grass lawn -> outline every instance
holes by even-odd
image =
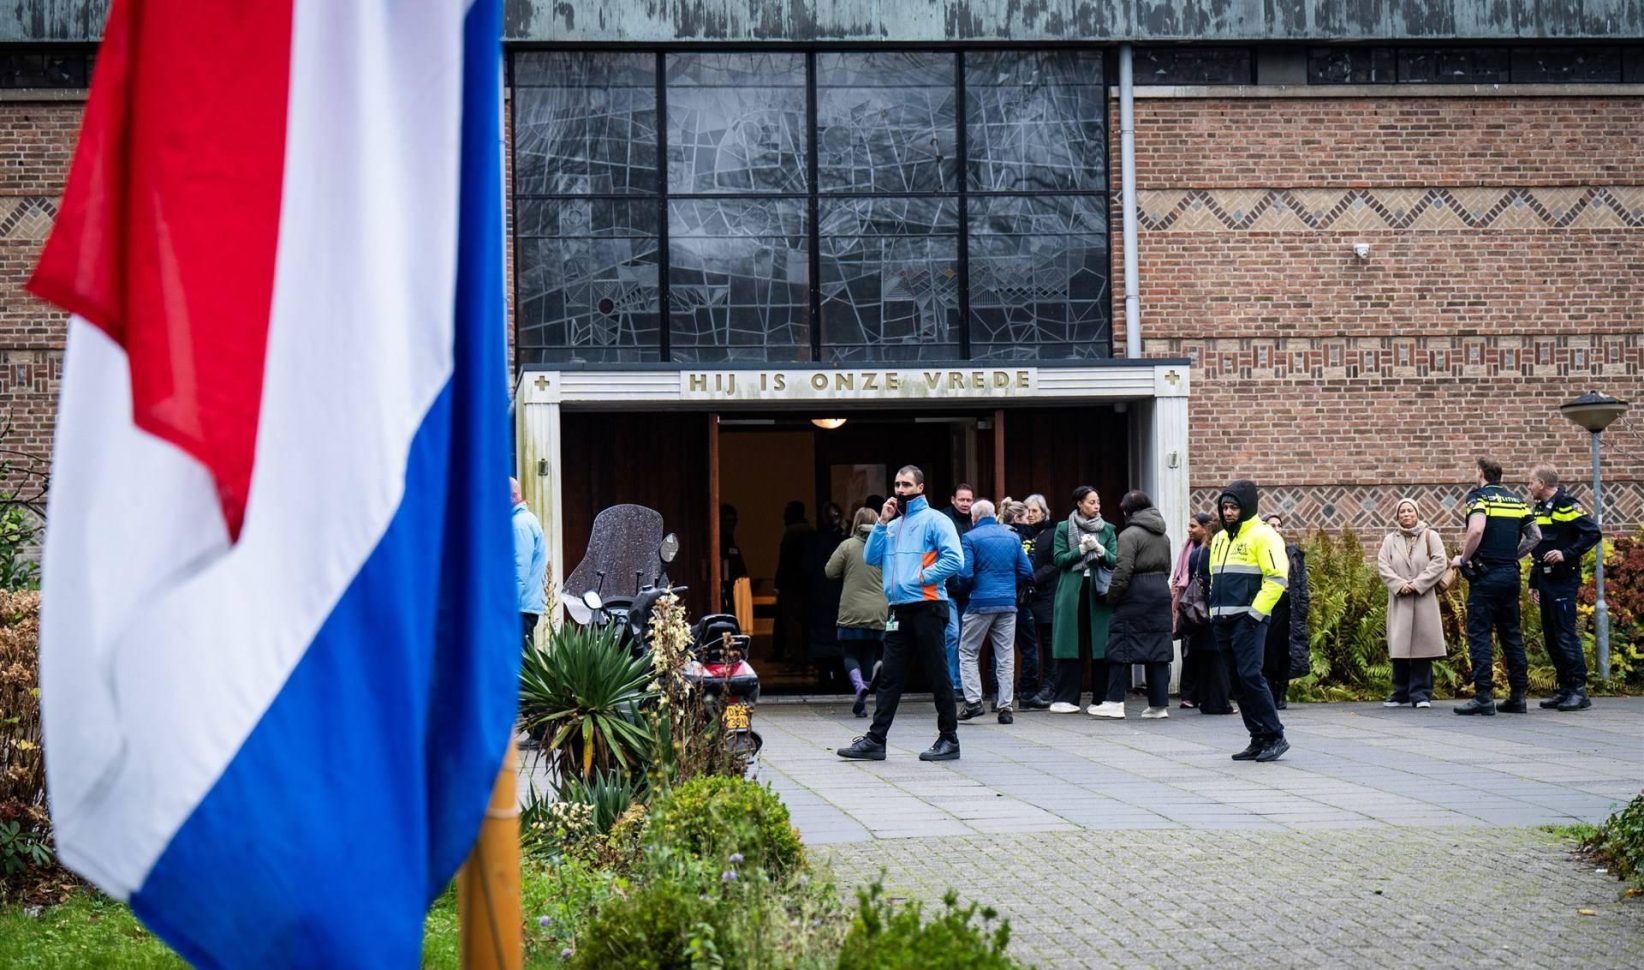
[[[125,906],[87,888],[60,905],[46,908],[36,916],[29,916],[21,905],[0,906],[0,966],[12,970],[77,970],[102,967],[111,970],[186,969],[188,965],[147,930]],[[453,970],[459,968],[457,908],[454,889],[446,891],[430,910],[426,926],[423,967]],[[542,906],[547,887],[539,871],[527,863],[523,875],[522,894],[526,915],[527,968],[559,967],[558,950],[550,945],[533,945],[533,910]]]

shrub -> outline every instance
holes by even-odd
[[[744,776],[747,757],[740,751],[727,748],[719,703],[684,674],[692,660],[691,633],[682,602],[672,594],[657,600],[649,630],[650,656],[660,693],[653,720],[657,758],[653,771],[656,787],[667,787],[703,775]]]
[[[59,893],[68,880],[56,866],[50,848],[51,827],[47,810],[38,685],[39,593],[0,590],[0,899],[15,895],[32,896]]]
[[[648,686],[651,676],[648,660],[633,656],[619,644],[615,628],[566,626],[551,632],[544,647],[525,651],[520,673],[520,715],[526,731],[540,742],[561,778],[589,779],[597,772],[642,773],[652,754],[652,736],[642,715],[642,706],[654,697]]]
[[[1584,843],[1583,848],[1608,864],[1618,878],[1625,879],[1644,889],[1644,794],[1643,792],[1599,826],[1596,833]]]
[[[696,878],[672,877],[654,878],[625,897],[618,895],[605,904],[577,940],[570,966],[592,970],[620,967],[626,970],[691,970],[695,961],[687,950],[699,925],[713,926],[719,903]]]
[[[791,823],[789,813],[778,797],[764,786],[739,778],[701,776],[674,788],[655,806],[648,832],[648,841],[705,859],[725,859],[739,852],[749,866],[757,866],[777,877],[804,864],[803,847]]]
[[[990,930],[987,925],[997,918],[997,912],[973,903],[960,908],[955,892],[944,895],[944,912],[931,921],[925,923],[921,904],[915,900],[898,907],[884,897],[882,885],[877,881],[858,892],[858,912],[845,939],[837,964],[838,970],[922,970],[939,967],[945,970],[1015,970],[1021,966],[1005,953],[1011,935],[1008,920]]]

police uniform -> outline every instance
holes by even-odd
[[[1466,631],[1477,699],[1487,703],[1493,695],[1493,669],[1492,630],[1497,634],[1505,660],[1512,699],[1521,699],[1528,687],[1527,664],[1521,629],[1518,551],[1521,535],[1533,520],[1530,509],[1517,495],[1496,483],[1474,489],[1467,497],[1467,520],[1478,514],[1485,517],[1484,533],[1468,564],[1469,586]],[[1494,713],[1493,707],[1480,711],[1457,709],[1462,713]]]
[[[1537,502],[1533,511],[1542,539],[1533,552],[1529,586],[1538,591],[1545,646],[1558,674],[1558,690],[1551,702],[1544,702],[1542,706],[1573,710],[1589,706],[1585,701],[1587,667],[1576,624],[1576,594],[1581,581],[1581,558],[1599,543],[1601,535],[1598,525],[1562,487],[1548,499]],[[1562,553],[1562,563],[1544,563],[1545,554],[1556,549]],[[1568,707],[1561,704],[1573,694],[1580,694]]]

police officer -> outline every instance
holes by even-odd
[[[1528,686],[1527,663],[1520,627],[1519,582],[1518,561],[1538,545],[1542,537],[1529,508],[1517,495],[1501,486],[1502,468],[1499,463],[1482,458],[1477,461],[1477,486],[1466,498],[1467,530],[1461,555],[1453,562],[1469,580],[1466,629],[1476,692],[1474,698],[1454,709],[1458,715],[1492,715],[1497,712],[1526,713],[1524,696]],[[1498,705],[1492,697],[1493,653],[1491,642],[1492,627],[1500,641],[1507,667],[1510,689],[1510,697]]]
[[[1573,711],[1591,707],[1586,688],[1587,668],[1576,626],[1576,593],[1581,581],[1581,558],[1601,541],[1600,528],[1561,486],[1555,468],[1544,464],[1533,469],[1528,487],[1535,504],[1533,511],[1542,539],[1533,552],[1529,586],[1539,603],[1545,647],[1557,670],[1558,684],[1554,696],[1540,703],[1540,708]]]

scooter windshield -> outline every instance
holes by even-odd
[[[595,589],[606,601],[616,597],[633,597],[644,586],[654,584],[659,574],[658,549],[662,541],[664,524],[661,514],[645,506],[625,504],[605,508],[594,518],[586,554],[563,584],[561,599],[572,619],[579,623],[588,623],[592,615],[582,600],[583,593]]]

